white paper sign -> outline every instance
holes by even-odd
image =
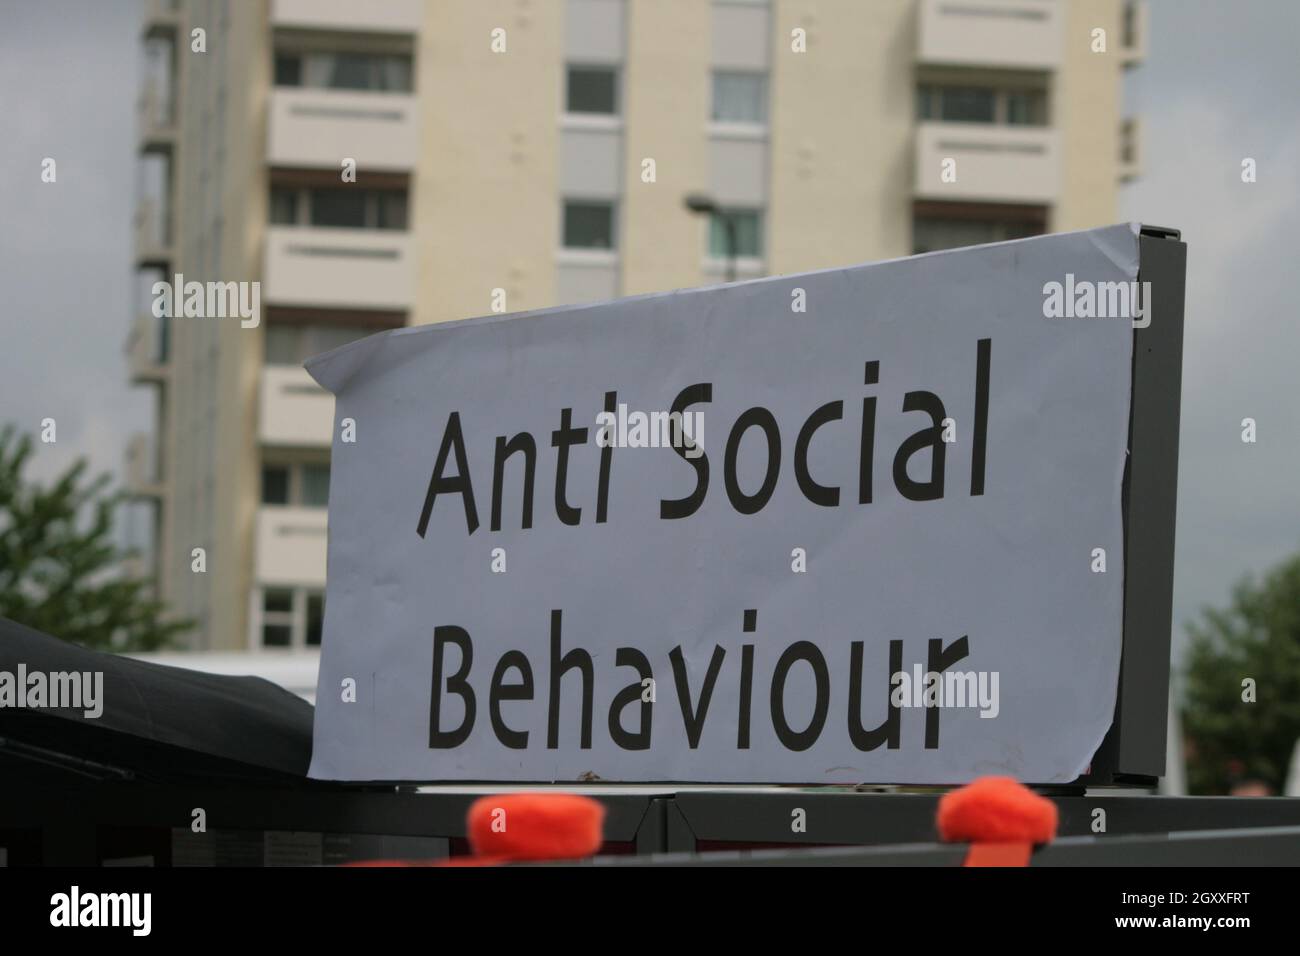
[[[345,780],[889,782],[956,783],[989,773],[1046,783],[1073,780],[1089,763],[1113,716],[1120,654],[1123,570],[1121,496],[1130,398],[1132,322],[1082,317],[1137,277],[1137,227],[1124,225],[821,272],[384,333],[313,359],[308,370],[337,397],[329,517],[328,589],[311,776]],[[1046,305],[1052,283],[1070,283],[1071,318]],[[661,427],[670,411],[683,412],[681,436]]]

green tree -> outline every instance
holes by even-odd
[[[1193,638],[1189,653],[1183,721],[1190,752],[1188,775],[1191,791],[1201,793],[1225,793],[1236,780],[1255,778],[1281,793],[1293,749],[1300,736],[1300,558],[1298,554],[1269,573],[1259,584],[1248,578],[1235,587],[1227,610],[1205,609],[1201,623],[1188,628]],[[1250,697],[1245,681],[1253,681],[1254,703],[1242,698]]]
[[[174,635],[190,628],[189,622],[164,619],[164,605],[148,595],[148,582],[124,575],[121,562],[127,555],[111,542],[114,515],[123,498],[120,493],[110,493],[107,473],[86,481],[87,461],[78,458],[49,488],[25,480],[23,472],[32,452],[33,440],[9,426],[0,429],[0,616],[87,647],[125,651],[146,651],[166,646]]]

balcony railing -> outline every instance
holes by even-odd
[[[299,167],[326,167],[337,171],[344,156],[355,159],[359,169],[381,171],[408,171],[414,168],[419,150],[418,113],[413,93],[363,92],[328,89],[282,87],[271,90],[267,144],[268,162],[272,165]]]
[[[327,526],[327,509],[268,505],[258,508],[254,564],[256,582],[261,585],[274,585],[324,587],[326,578]]]
[[[1121,15],[1121,35],[1119,39],[1120,54],[1126,67],[1138,66],[1146,57],[1149,26],[1149,9],[1146,0],[1125,0]]]
[[[332,435],[334,397],[317,384],[304,369],[294,366],[268,366],[262,369],[259,409],[259,439],[264,445],[330,448]]]
[[[1063,5],[1053,0],[921,0],[919,15],[919,61],[927,65],[948,65],[1048,71],[1060,68],[1063,49]]]
[[[918,125],[915,176],[916,197],[926,199],[1048,204],[1057,201],[1060,189],[1059,135],[1052,128],[969,123],[923,122]],[[952,181],[945,180],[945,169],[956,174]]]
[[[170,238],[170,230],[162,205],[152,197],[144,197],[140,201],[136,211],[134,223],[136,260],[138,265],[145,266],[151,265],[158,266],[167,264],[172,257]]]
[[[166,352],[163,323],[168,320],[157,318],[151,314],[138,316],[132,324],[127,343],[127,351],[132,382],[136,384],[165,382],[169,371],[168,356]]]
[[[137,127],[141,150],[156,150],[168,151],[174,148],[176,140],[176,131],[172,98],[157,82],[147,82],[144,86],[137,104]]]
[[[144,36],[149,37],[165,36],[176,31],[179,26],[181,0],[144,0]]]
[[[411,234],[403,231],[290,226],[270,226],[266,233],[263,299],[270,304],[294,306],[399,310],[409,310],[412,303],[414,282],[414,252]]]
[[[1142,127],[1138,117],[1129,117],[1122,121],[1120,127],[1120,136],[1119,177],[1121,182],[1128,182],[1138,177],[1141,173],[1142,159]]]
[[[142,433],[135,433],[128,441],[126,451],[126,478],[125,487],[128,494],[136,498],[161,497],[164,492],[164,483],[160,475],[154,443],[149,435]]]

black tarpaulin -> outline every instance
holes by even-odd
[[[44,680],[51,687],[53,675],[102,675],[102,714],[92,719],[81,709],[60,709],[27,707],[0,695],[0,783],[80,777],[169,781],[229,778],[238,780],[304,778],[310,762],[313,708],[297,696],[261,678],[222,676],[138,661],[77,646],[0,617],[0,692],[7,688],[31,700],[30,688]],[[16,686],[21,672],[28,687]]]

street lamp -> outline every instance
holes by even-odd
[[[726,248],[726,282],[733,282],[736,278],[736,265],[738,245],[735,219],[728,213],[722,210],[709,195],[693,193],[686,196],[684,202],[686,208],[693,213],[710,216],[719,220],[723,226]]]

